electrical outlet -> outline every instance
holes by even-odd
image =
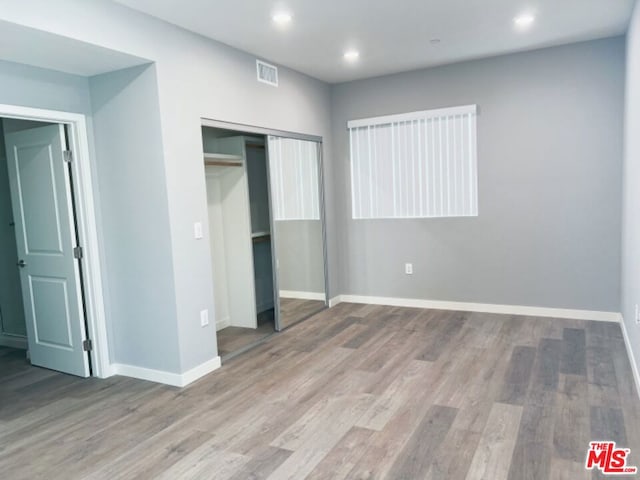
[[[200,313],[200,322],[202,327],[209,325],[209,319],[208,310],[202,310]]]
[[[635,320],[636,324],[640,324],[640,308],[638,304],[636,304],[635,307]]]
[[[405,266],[405,274],[410,275],[414,274],[413,273],[413,265],[410,263],[406,263]]]

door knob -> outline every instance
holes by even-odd
[[[18,267],[23,268],[27,266],[25,265],[27,265],[25,261],[21,259],[17,264]]]

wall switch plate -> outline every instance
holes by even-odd
[[[410,275],[414,274],[413,273],[413,265],[410,263],[406,263],[405,266],[405,274]]]
[[[640,308],[638,304],[636,304],[635,307],[635,320],[636,324],[640,324]]]
[[[202,223],[200,222],[195,222],[194,225],[194,235],[195,239],[202,239],[203,237],[203,230]]]
[[[200,313],[200,322],[202,327],[209,325],[209,319],[208,310],[202,310]]]

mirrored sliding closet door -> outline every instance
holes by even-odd
[[[269,136],[268,141],[269,179],[272,219],[272,243],[276,284],[276,304],[279,331],[316,313],[327,307],[325,245],[321,155],[321,144],[311,141]]]

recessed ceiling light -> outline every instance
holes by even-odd
[[[284,25],[290,23],[292,20],[292,16],[290,13],[286,12],[278,12],[272,16],[273,21],[278,24],[280,25]]]
[[[357,50],[349,50],[344,53],[344,58],[348,61],[355,61],[359,58],[360,54]]]
[[[534,23],[535,19],[535,17],[531,14],[523,14],[514,18],[514,23],[517,27],[521,29],[525,29],[529,27]]]
[[[430,42],[432,45],[436,45],[441,43],[441,40],[438,38],[433,38],[435,39],[431,39]]]

